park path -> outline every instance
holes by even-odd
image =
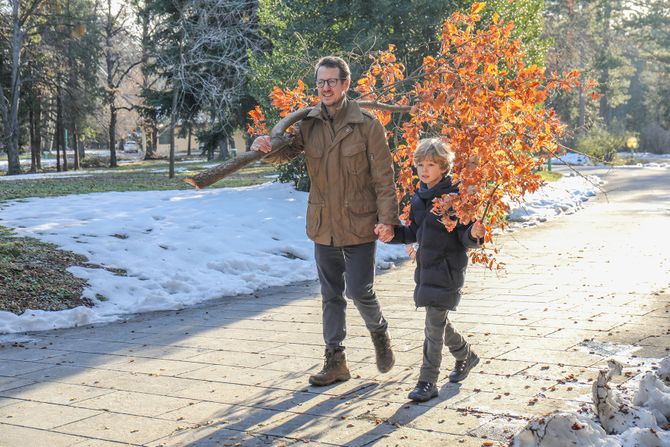
[[[439,398],[424,404],[409,403],[405,396],[415,383],[423,338],[423,311],[415,310],[411,301],[412,263],[379,274],[377,290],[388,318],[397,355],[397,366],[385,376],[376,371],[371,343],[352,305],[349,319],[348,352],[353,379],[327,388],[308,387],[307,376],[322,365],[320,302],[317,283],[305,283],[267,290],[253,295],[223,298],[184,310],[143,314],[120,323],[28,334],[22,340],[0,346],[0,447],[119,446],[291,446],[417,446],[429,439],[433,444],[466,446],[501,445],[530,418],[555,410],[588,406],[591,382],[610,354],[624,356],[632,373],[651,360],[670,355],[670,170],[636,168],[588,169],[606,180],[607,195],[599,194],[576,213],[499,237],[500,259],[508,265],[504,272],[490,272],[478,266],[469,268],[464,299],[453,319],[459,330],[467,334],[483,361],[465,382],[457,386],[443,380],[453,362],[445,355]]]

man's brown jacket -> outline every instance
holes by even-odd
[[[300,122],[297,134],[291,145],[277,153],[269,156],[265,159],[275,163],[287,161],[304,151],[311,184],[308,205],[306,223],[308,237],[317,243],[324,245],[345,246],[375,241],[374,226],[378,223],[400,225],[394,184],[392,159],[382,124],[370,113],[361,109],[356,102],[346,100],[334,118],[330,119],[320,103]]]

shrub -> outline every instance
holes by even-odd
[[[593,161],[611,163],[619,150],[625,148],[626,144],[627,136],[612,133],[602,128],[597,127],[591,129],[588,133],[579,139],[577,143],[577,150],[589,156]]]
[[[640,149],[643,151],[661,154],[670,153],[670,129],[665,129],[657,123],[653,123],[644,127],[641,132],[641,139]]]
[[[278,167],[278,174],[279,172],[278,180],[283,183],[293,183],[296,190],[301,191],[308,192],[310,188],[310,183],[303,153],[290,161]]]

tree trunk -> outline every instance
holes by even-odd
[[[41,160],[42,154],[42,120],[44,112],[42,108],[42,101],[43,99],[41,95],[38,95],[36,103],[36,117],[35,128],[36,126],[35,142],[36,154],[35,152],[36,164],[36,169],[42,170]]]
[[[174,178],[175,149],[175,131],[177,119],[178,93],[179,93],[177,88],[173,86],[172,110],[170,124],[170,139],[169,162],[169,178]]]
[[[71,132],[73,144],[74,164],[74,169],[79,171],[80,167],[80,163],[78,146],[78,142],[77,129],[76,123],[73,119],[72,123],[70,132]]]
[[[117,118],[117,111],[113,104],[110,104],[110,111],[109,134],[110,162],[110,167],[114,168],[118,167],[117,161],[116,146],[116,138],[115,138]]]
[[[37,171],[37,161],[35,143],[36,138],[35,137],[36,133],[37,133],[35,120],[35,103],[36,102],[32,101],[29,110],[29,117],[30,139],[31,159],[31,163],[30,172],[33,173]]]
[[[29,114],[30,132],[31,164],[30,172],[36,172],[42,169],[41,162],[41,140],[42,142],[41,133],[41,120],[42,116],[41,97],[33,92],[32,98],[30,104]]]
[[[158,130],[157,123],[153,120],[151,127],[151,144],[152,151],[151,153],[153,157],[157,154],[158,134]]]
[[[219,145],[219,160],[225,160],[229,158],[230,158],[230,154],[228,146],[228,139],[227,135],[223,135],[225,136],[220,140],[218,147]]]
[[[575,138],[578,142],[582,138],[586,130],[585,128],[586,118],[586,101],[584,87],[586,81],[586,77],[584,73],[586,68],[586,57],[585,53],[586,51],[584,42],[577,42],[579,50],[579,68],[581,72],[580,86],[578,92],[578,121]],[[580,2],[579,8],[580,12],[584,9]]]
[[[56,103],[56,113],[55,134],[54,141],[55,139],[56,150],[57,172],[61,172],[61,151],[60,153],[62,142],[62,126],[61,124],[62,120],[61,103],[60,92],[60,88],[57,88]]]
[[[11,46],[11,69],[9,98],[5,98],[3,92],[1,100],[3,104],[4,131],[7,143],[6,147],[8,158],[8,168],[7,175],[21,174],[19,154],[19,134],[18,115],[21,81],[19,68],[21,63],[21,51],[25,37],[25,33],[21,30],[20,9],[20,0],[12,0],[12,22],[13,22]],[[9,102],[9,110],[6,110],[5,101]]]
[[[77,140],[77,144],[80,163],[84,160],[86,156],[85,145],[86,144],[82,144],[79,139],[77,134],[76,136]]]
[[[63,114],[63,102],[61,99],[61,117],[60,121],[61,131],[62,153],[63,159],[63,171],[68,171],[67,153],[67,149],[69,142],[69,137],[66,123]]]
[[[192,125],[193,124],[189,123],[188,128],[188,136],[187,151],[187,155],[190,156],[191,156],[192,143]]]
[[[603,95],[600,97],[599,106],[600,115],[604,121],[605,125],[609,128],[611,122],[610,109],[608,101],[608,96],[610,92],[609,84],[610,80],[609,65],[607,58],[609,55],[611,6],[609,1],[603,1],[603,46],[601,52],[603,56],[603,65],[599,82],[600,82]]]

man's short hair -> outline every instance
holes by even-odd
[[[316,64],[314,73],[315,79],[317,79],[318,73],[319,68],[323,66],[329,68],[338,68],[340,73],[340,78],[350,80],[351,78],[351,73],[348,64],[342,58],[335,56],[327,56],[321,58]]]
[[[429,138],[420,140],[414,153],[414,165],[422,161],[431,161],[437,163],[444,169],[451,171],[454,161],[455,155],[450,146],[446,141],[440,138]]]

